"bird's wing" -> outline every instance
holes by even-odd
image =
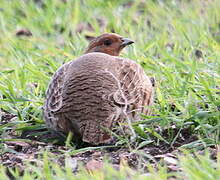
[[[150,80],[140,65],[130,60],[126,59],[118,58],[122,61],[118,61],[119,63],[120,68],[118,70],[117,74],[119,75],[118,79],[120,80],[120,88],[122,93],[120,93],[116,92],[114,95],[114,99],[116,103],[127,106],[131,107],[133,108],[127,108],[131,111],[135,111],[135,110],[141,113],[146,113],[145,109],[144,107],[148,106],[152,103],[153,95],[153,89],[152,84]]]
[[[55,112],[59,110],[62,106],[63,99],[62,97],[64,82],[65,78],[65,74],[71,62],[67,62],[69,63],[66,63],[59,68],[53,76],[51,81],[49,84],[46,94],[46,99],[44,107],[44,111],[51,112]]]

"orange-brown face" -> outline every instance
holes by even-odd
[[[102,35],[95,38],[91,41],[85,53],[98,52],[100,52],[108,54],[114,56],[119,56],[120,53],[123,48],[135,42],[133,41],[122,37],[117,34],[111,33],[105,33],[107,34],[102,34]]]

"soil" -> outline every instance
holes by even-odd
[[[13,130],[8,130],[7,135],[8,139],[15,139],[12,141],[2,141],[1,146],[4,146],[4,148],[0,148],[1,151],[0,156],[0,164],[8,168],[18,168],[22,175],[25,168],[25,163],[28,162],[37,163],[39,158],[43,156],[43,151],[48,150],[50,152],[48,156],[55,156],[57,157],[52,159],[63,166],[67,162],[71,165],[75,174],[78,170],[80,165],[85,166],[87,170],[99,169],[103,167],[103,161],[107,159],[111,163],[113,168],[120,169],[121,165],[125,163],[131,168],[135,170],[136,169],[146,172],[147,170],[146,164],[150,162],[156,167],[158,161],[164,160],[167,166],[170,171],[176,171],[180,169],[176,163],[178,159],[177,156],[182,152],[177,148],[183,145],[197,140],[197,136],[192,136],[192,134],[188,128],[181,130],[181,136],[178,137],[172,146],[168,144],[164,143],[159,143],[159,145],[147,145],[137,150],[133,149],[131,150],[127,147],[116,147],[106,148],[94,150],[87,150],[76,153],[74,153],[73,147],[69,147],[64,144],[65,141],[59,140],[58,143],[49,143],[49,138],[52,142],[54,135],[46,129],[37,130],[33,131],[29,131],[23,132],[21,136],[16,136]],[[15,116],[10,114],[6,112],[2,112],[2,120],[0,123],[2,125],[10,122]],[[210,149],[211,155],[213,159],[216,159],[217,153],[217,149],[214,147]],[[168,137],[168,130],[164,130],[161,135],[165,138]],[[73,150],[71,154],[67,159],[65,152],[69,152]],[[29,136],[32,134],[37,132],[41,134],[38,136]],[[175,128],[173,132],[174,134],[178,133],[179,129]],[[8,170],[8,175],[12,178]]]

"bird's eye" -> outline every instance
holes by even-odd
[[[109,39],[108,39],[104,41],[104,45],[108,46],[112,44],[112,41]]]

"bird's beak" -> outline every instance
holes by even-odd
[[[122,38],[122,40],[121,38],[122,42],[121,46],[124,47],[126,46],[134,43],[135,42],[127,38]]]

